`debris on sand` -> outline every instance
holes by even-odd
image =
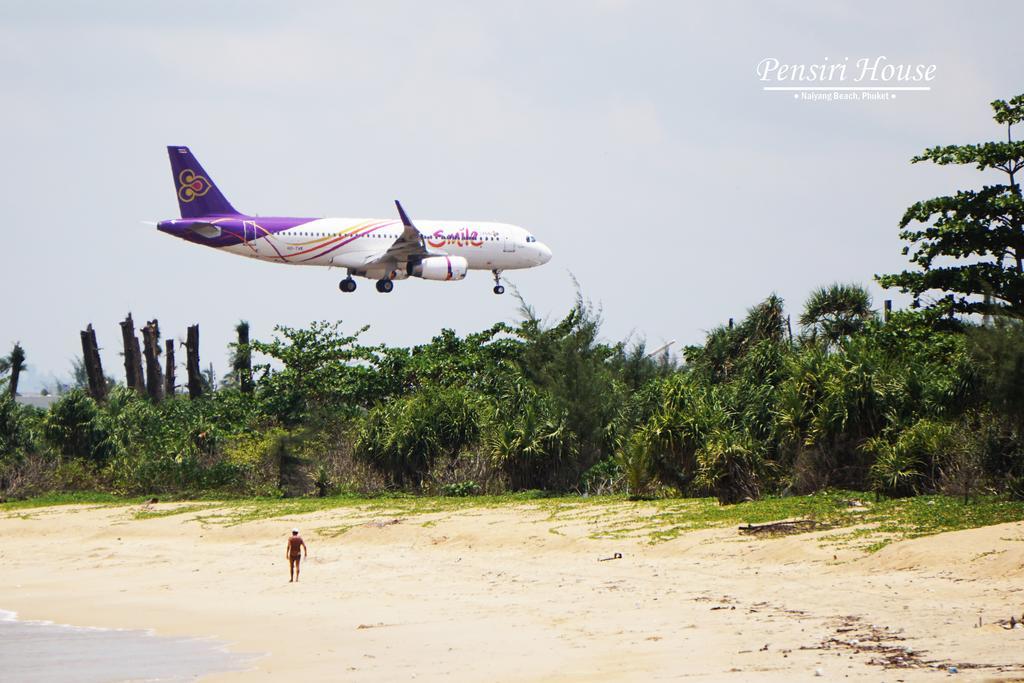
[[[380,528],[401,523],[401,519],[394,518],[389,520],[374,520],[366,523],[365,526]]]
[[[815,646],[800,648],[804,650],[843,650],[849,652],[868,655],[867,664],[881,667],[885,669],[912,669],[919,668],[944,669],[952,674],[967,669],[989,669],[1001,672],[1017,670],[1017,667],[983,663],[959,663],[955,665],[947,660],[925,658],[926,651],[914,649],[901,643],[905,640],[900,634],[902,629],[894,631],[886,627],[880,628],[873,624],[869,626],[859,623],[859,618],[851,616],[841,618],[841,625],[835,630],[841,637],[831,636]]]
[[[739,526],[740,533],[777,535],[798,533],[812,530],[818,527],[818,522],[810,519],[800,519],[798,520],[788,520],[759,525],[749,524]]]

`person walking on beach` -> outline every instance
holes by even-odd
[[[286,550],[286,556],[289,560],[290,578],[290,582],[299,580],[300,563],[303,553],[308,557],[308,550],[303,540],[299,534],[299,530],[296,528],[292,530],[292,535],[288,540]]]

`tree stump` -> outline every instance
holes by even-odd
[[[149,320],[143,330],[144,350],[146,365],[146,382],[149,398],[155,403],[161,402],[163,395],[162,372],[159,359],[160,349],[158,320]]]
[[[127,386],[141,394],[146,392],[145,379],[142,369],[141,349],[137,338],[131,313],[129,313],[124,321],[120,323],[122,335],[126,381]]]
[[[188,378],[188,390],[190,399],[194,399],[199,398],[202,394],[202,382],[201,373],[199,365],[199,329],[198,325],[191,325],[187,331],[187,338],[185,343],[186,349],[186,367]]]
[[[83,355],[83,360],[86,370],[89,393],[95,401],[105,401],[107,394],[106,380],[103,371],[94,329],[90,322],[85,330],[80,332]]]
[[[170,397],[174,396],[176,387],[175,367],[174,340],[169,339],[165,341],[165,357],[164,390],[165,396]]]

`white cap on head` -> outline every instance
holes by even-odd
[[[292,531],[293,534],[297,534],[299,533],[299,529],[297,528],[293,528]]]

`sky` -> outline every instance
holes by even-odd
[[[690,2],[610,0],[499,3],[463,2],[61,2],[0,0],[0,126],[4,159],[0,167],[0,231],[9,250],[0,267],[0,354],[19,340],[29,356],[23,391],[34,391],[67,377],[80,348],[79,330],[94,324],[106,373],[122,378],[119,322],[130,311],[138,324],[156,317],[165,337],[183,338],[188,324],[200,324],[202,361],[224,371],[236,321],[249,320],[255,337],[269,339],[274,327],[338,319],[347,332],[369,324],[365,342],[409,345],[427,342],[444,327],[466,334],[520,316],[514,296],[494,296],[489,272],[473,272],[461,283],[401,281],[390,295],[378,294],[368,280],[351,296],[337,291],[342,271],[256,262],[170,238],[145,223],[179,215],[165,146],[188,144],[234,207],[251,214],[390,218],[397,198],[413,218],[506,221],[529,229],[555,252],[547,266],[506,275],[538,313],[556,321],[572,307],[577,289],[603,310],[605,339],[700,344],[706,332],[777,292],[795,318],[812,289],[837,281],[867,285],[878,308],[887,297],[903,308],[908,297],[879,289],[872,276],[906,268],[897,226],[904,209],[917,200],[997,181],[995,175],[908,162],[927,146],[999,139],[1005,132],[992,122],[989,101],[1021,94],[1019,33],[1024,4],[1006,2]],[[766,57],[798,65],[882,57],[895,64],[935,64],[929,91],[901,92],[888,101],[820,102],[764,90],[755,68]]]

